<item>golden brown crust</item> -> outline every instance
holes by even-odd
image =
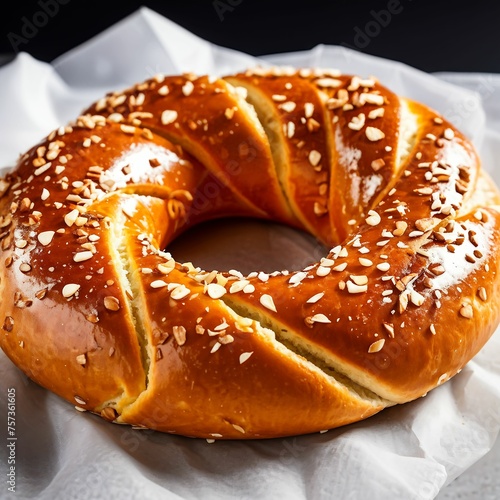
[[[32,379],[80,408],[98,413],[108,420],[209,439],[267,438],[313,432],[361,420],[388,406],[417,399],[456,374],[482,348],[500,322],[500,265],[496,249],[500,242],[500,193],[482,169],[473,145],[448,122],[424,106],[398,97],[376,81],[328,71],[277,69],[256,69],[220,80],[190,75],[154,78],[96,102],[72,124],[55,131],[20,158],[15,170],[0,182],[1,349]],[[272,220],[304,229],[334,248],[319,262],[297,272],[253,273],[205,271],[176,261],[164,249],[177,235],[201,221],[235,214]],[[249,91],[248,103],[240,86]]]

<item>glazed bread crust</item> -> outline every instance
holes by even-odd
[[[123,91],[110,93],[29,150],[0,184],[0,293],[1,349],[31,379],[83,410],[91,411],[110,421],[195,437],[214,439],[272,438],[314,432],[357,422],[390,406],[417,399],[457,374],[484,346],[500,322],[499,258],[500,222],[498,189],[481,166],[473,144],[441,116],[425,106],[394,94],[374,78],[363,78],[325,69],[256,68],[219,79],[191,74],[155,77]],[[255,272],[245,275],[235,270],[203,270],[190,263],[175,262],[167,247],[181,233],[202,221],[235,215],[279,222],[309,232],[331,250],[318,262],[298,271]]]

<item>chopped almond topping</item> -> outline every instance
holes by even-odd
[[[346,282],[348,292],[352,294],[363,293],[367,291],[368,289],[367,285],[356,285],[358,284],[351,282],[353,281],[347,281],[347,284]]]
[[[177,111],[173,110],[164,110],[162,113],[161,117],[161,121],[163,125],[167,125],[172,123],[176,121],[178,116],[178,115]]]
[[[375,142],[380,140],[384,138],[386,136],[385,135],[383,131],[379,129],[374,127],[368,126],[365,131],[366,136],[370,141]]]
[[[118,311],[120,308],[120,300],[113,296],[106,296],[104,299],[104,304],[105,308],[111,311]]]
[[[179,346],[181,346],[185,344],[186,340],[186,328],[183,326],[173,326],[173,334],[176,341]]]
[[[149,285],[153,288],[160,288],[168,286],[168,285],[165,281],[161,280],[155,280]]]
[[[80,288],[80,285],[76,284],[68,284],[63,287],[62,293],[63,297],[68,298],[69,298],[77,293]]]
[[[487,301],[487,293],[485,288],[483,287],[479,287],[477,292],[479,297],[482,301]]]
[[[74,255],[73,260],[76,262],[82,262],[88,260],[92,258],[93,254],[91,251],[81,251],[83,252],[79,252]]]
[[[240,354],[240,365],[244,363],[244,362],[249,360],[251,355],[253,354],[253,351],[249,351],[251,352],[244,352]]]
[[[381,351],[384,346],[385,342],[385,339],[381,339],[372,343],[369,347],[368,352],[371,353],[375,353]]]
[[[312,166],[317,166],[321,160],[321,153],[320,153],[316,150],[311,150],[309,154],[309,161]]]
[[[460,309],[460,315],[465,318],[470,319],[473,317],[473,309],[471,305],[469,304],[463,304]]]
[[[55,234],[55,231],[45,231],[38,234],[38,240],[42,245],[46,246],[50,244]]]
[[[222,296],[226,294],[226,290],[225,287],[219,284],[215,283],[211,283],[207,285],[207,292],[209,296],[213,299],[218,299],[222,297]]]
[[[365,219],[366,223],[372,226],[376,226],[377,225],[381,222],[381,218],[379,214],[376,212],[372,210],[371,209],[368,213],[368,217]]]
[[[274,312],[277,312],[273,299],[269,294],[263,294],[260,298],[260,303],[265,307],[270,310]]]
[[[332,78],[320,78],[314,81],[319,86],[325,88],[334,88],[339,87],[342,85],[342,81],[338,79]]]
[[[316,314],[309,318],[312,323],[318,322],[316,323],[323,323],[327,324],[332,322],[331,321],[328,317],[321,313],[317,314]]]
[[[348,124],[348,128],[357,131],[361,130],[365,123],[365,114],[361,112],[358,116],[354,116]]]
[[[76,359],[77,363],[81,365],[81,366],[85,366],[87,361],[86,355],[85,354],[81,354],[76,357]]]
[[[372,169],[376,172],[378,171],[385,166],[385,161],[381,158],[374,160],[371,163],[371,165]]]

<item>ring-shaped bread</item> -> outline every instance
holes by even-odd
[[[333,70],[256,69],[223,78],[191,75],[157,76],[123,91],[110,93],[81,114],[75,122],[61,127],[28,151],[0,184],[0,294],[1,347],[11,360],[34,381],[75,405],[110,420],[182,435],[214,439],[279,437],[313,432],[359,421],[389,406],[417,399],[455,375],[485,344],[499,323],[499,193],[483,169],[472,143],[441,116],[424,106],[396,95],[373,78],[345,75]],[[175,237],[201,221],[235,215],[271,220],[307,231],[331,249],[320,261],[299,271],[274,273],[202,270],[189,263],[179,263],[165,250]]]

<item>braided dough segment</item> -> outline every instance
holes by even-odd
[[[328,128],[331,128],[321,94],[307,79],[299,78],[295,75],[279,76],[260,75],[249,72],[225,78],[233,86],[247,88],[248,100],[254,107],[268,137],[273,155],[276,171],[283,189],[295,215],[307,231],[314,235],[326,245],[331,245],[339,239],[331,223],[329,213],[329,199],[331,160]]]
[[[343,241],[373,205],[375,200],[397,176],[407,152],[403,144],[408,138],[406,133],[397,134],[406,119],[399,98],[372,78],[363,80],[356,76],[342,75],[338,72],[322,70],[317,72],[291,71],[280,72],[274,68],[270,70],[256,69],[226,78],[231,84],[247,88],[249,102],[254,106],[270,140],[277,172],[293,210],[306,229],[328,246]]]
[[[255,134],[252,111],[225,82],[185,76],[142,84],[123,94],[110,95],[79,119],[77,128],[60,135],[63,145],[55,145],[56,158],[71,154],[65,174],[43,160],[52,154],[57,133],[24,157],[1,204],[5,215],[11,205],[13,214],[2,217],[5,272],[0,285],[7,299],[0,304],[4,322],[1,344],[12,360],[44,386],[105,418],[201,437],[273,437],[314,431],[364,419],[391,404],[415,399],[456,373],[484,344],[498,322],[498,263],[494,250],[499,238],[497,209],[498,193],[485,175],[478,177],[479,165],[475,152],[463,136],[423,106],[407,103],[420,122],[415,148],[406,160],[400,152],[387,158],[387,179],[366,200],[366,206],[346,208],[335,224],[347,233],[350,219],[366,215],[366,222],[319,263],[298,273],[248,276],[203,272],[190,265],[174,265],[160,249],[195,221],[235,212],[299,224],[287,207],[274,172],[268,143],[261,129]],[[50,285],[42,300],[53,306],[45,337],[36,336],[36,325],[45,310],[30,296],[49,280]],[[337,187],[331,182],[330,199],[345,200],[351,184],[371,175],[366,162],[358,180],[346,174]],[[222,195],[206,206],[192,209],[205,187],[215,179]],[[174,139],[206,162],[211,174],[171,144],[152,133],[151,128]],[[365,131],[364,157],[378,157],[384,142],[371,140]],[[209,123],[195,113],[204,104],[216,105],[222,95],[222,106],[204,116],[216,117]],[[400,100],[387,107],[394,117],[389,120],[386,138],[400,118]],[[83,327],[60,334],[61,318],[66,325],[69,317]],[[238,157],[238,175],[231,176],[226,160]],[[34,370],[38,358],[55,360],[52,366]],[[235,120],[238,125],[225,135],[221,120]],[[460,264],[443,272],[437,268],[449,266],[451,251]],[[112,125],[95,113],[99,110],[122,125]],[[56,344],[56,353],[44,347],[46,337]],[[26,279],[21,266],[26,259],[32,266]],[[88,234],[66,230],[74,224]],[[171,159],[156,166],[159,154]],[[158,85],[168,80],[168,94]],[[452,351],[455,355],[446,360],[441,354]],[[46,235],[57,227],[65,232]],[[482,193],[471,195],[478,184]],[[180,175],[168,167],[173,162]],[[209,133],[198,130],[207,124]]]
[[[140,329],[130,305],[131,291],[120,247],[120,225],[134,215],[135,193],[142,194],[148,208],[156,197],[162,197],[162,211],[156,213],[156,228],[151,225],[142,229],[165,244],[191,224],[231,211],[245,215],[252,213],[197,162],[165,139],[132,127],[125,127],[97,118],[93,120],[79,119],[76,124],[56,131],[21,158],[14,174],[3,181],[8,187],[0,200],[2,208],[2,265],[0,314],[3,322],[3,333],[0,337],[1,347],[17,366],[38,383],[82,408],[104,413],[110,419],[146,388],[148,358]],[[208,204],[204,199],[205,187],[217,186],[217,197]],[[117,208],[116,193],[123,193],[125,202]],[[43,336],[39,331],[43,321]]]
[[[221,274],[204,272],[188,264],[175,263],[169,254],[158,251],[158,241],[139,239],[144,230],[133,221],[138,218],[156,227],[155,216],[162,211],[157,203],[153,211],[138,211],[136,217],[127,221],[123,235],[135,303],[133,308],[144,326],[149,355],[148,387],[135,402],[124,409],[117,421],[195,437],[234,439],[276,437],[316,431],[350,423],[378,412],[389,404],[376,396],[331,373],[327,373],[291,351],[275,340],[273,333],[252,320],[234,313],[217,295],[222,288]]]
[[[479,161],[469,142],[455,130],[452,137],[450,126],[424,107],[413,104],[422,125],[403,175],[356,232],[317,264],[295,274],[272,276],[265,282],[255,278],[250,280],[256,291],[252,294],[233,293],[226,300],[235,309],[261,321],[302,352],[306,351],[359,384],[386,399],[400,403],[415,399],[454,375],[476,354],[492,334],[499,320],[497,284],[499,231],[498,192],[483,175],[478,183]],[[483,189],[472,196],[478,184]],[[494,201],[495,206],[484,206],[488,201]]]
[[[275,174],[271,151],[267,137],[253,109],[245,100],[239,91],[224,81],[203,76],[185,75],[179,76],[153,78],[124,91],[110,94],[83,113],[88,116],[105,116],[117,121],[150,129],[176,143],[199,160],[223,185],[228,187],[239,201],[240,206],[249,208],[256,216],[297,226],[298,222],[289,207]]]

